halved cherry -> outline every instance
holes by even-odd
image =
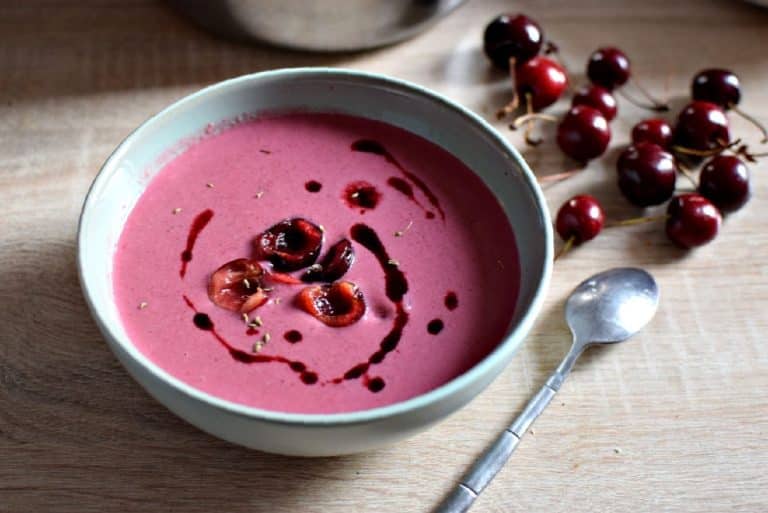
[[[257,261],[242,258],[228,262],[215,271],[210,278],[208,288],[209,299],[216,305],[227,310],[242,312],[249,312],[265,303],[268,298],[262,286],[262,280],[265,272]]]
[[[333,327],[342,327],[350,325],[358,321],[365,314],[366,305],[363,294],[354,283],[345,281],[335,283],[305,287],[296,297],[297,306],[327,325]]]
[[[302,218],[285,219],[271,227],[256,237],[253,243],[255,252],[255,258],[259,260],[269,260],[276,271],[294,271],[308,266],[315,262],[319,254],[322,242],[323,232],[318,226]]]
[[[354,261],[355,255],[351,242],[346,238],[341,240],[332,246],[320,262],[309,267],[303,275],[301,279],[305,282],[314,282],[318,281],[331,282],[338,280],[348,271]]]

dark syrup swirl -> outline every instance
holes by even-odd
[[[409,319],[409,314],[404,308],[402,301],[408,290],[408,282],[403,272],[393,262],[375,231],[365,224],[359,223],[353,226],[350,231],[351,238],[370,251],[377,259],[385,275],[385,285],[386,295],[395,306],[396,312],[392,327],[379,344],[379,349],[369,356],[367,360],[354,365],[341,376],[333,379],[329,382],[337,384],[347,380],[363,378],[363,383],[371,392],[376,393],[382,390],[385,386],[384,380],[380,377],[370,377],[368,374],[371,366],[383,362],[387,355],[396,349],[400,341],[404,329]]]
[[[210,209],[206,209],[196,216],[189,230],[185,249],[181,252],[181,265],[179,273],[181,278],[184,278],[187,268],[188,263],[192,260],[193,256],[192,251],[199,235],[210,221],[214,214],[214,212]]]
[[[384,157],[389,163],[393,165],[412,183],[421,190],[421,191],[427,198],[432,206],[439,212],[441,219],[445,220],[445,214],[437,197],[426,184],[423,180],[403,167],[399,162],[382,144],[377,141],[368,139],[360,139],[351,144],[351,149],[354,151],[375,154]]]
[[[298,374],[302,382],[308,385],[315,384],[318,380],[317,373],[307,369],[307,366],[302,362],[288,359],[282,356],[274,355],[255,354],[237,348],[232,345],[216,331],[214,323],[208,314],[198,311],[193,302],[184,294],[183,298],[186,303],[195,313],[192,319],[194,325],[199,329],[203,331],[210,332],[215,339],[228,351],[230,355],[235,361],[246,364],[265,363],[275,362],[287,365],[292,371]]]

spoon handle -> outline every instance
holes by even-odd
[[[555,372],[528,403],[523,411],[509,427],[499,435],[495,441],[480,457],[473,465],[461,481],[441,505],[433,513],[463,513],[468,511],[474,501],[511,457],[522,437],[536,419],[550,403],[563,379],[559,372]]]

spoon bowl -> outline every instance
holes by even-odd
[[[577,286],[568,299],[565,310],[566,320],[574,337],[574,342],[583,345],[614,343],[624,341],[636,333],[649,322],[654,315],[658,306],[659,294],[658,287],[652,276],[644,270],[633,268],[616,268],[594,275]]]

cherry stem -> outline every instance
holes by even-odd
[[[669,218],[668,213],[663,215],[653,216],[649,216],[634,218],[606,223],[606,227],[610,227],[627,226],[641,224],[658,221],[665,220]]]
[[[698,184],[695,178],[691,173],[691,170],[688,169],[681,164],[677,162],[677,170],[690,181],[694,188],[694,189],[698,189]]]
[[[519,97],[516,92],[513,92],[513,99],[503,107],[497,111],[496,116],[498,120],[500,120],[512,113],[519,107]]]
[[[638,81],[633,79],[631,82],[634,87],[639,90],[642,95],[649,101],[652,103],[652,110],[659,112],[666,112],[670,110],[668,104],[656,98]]]
[[[743,111],[734,104],[730,104],[729,108],[746,120],[752,124],[761,132],[762,136],[761,143],[764,144],[768,141],[768,132],[766,129],[757,119]]]
[[[737,139],[731,142],[718,141],[719,146],[715,148],[707,150],[699,150],[676,145],[672,147],[673,151],[678,153],[703,157],[707,157],[716,155],[726,150],[733,148],[741,143],[741,139]]]
[[[549,122],[556,122],[557,118],[554,116],[546,114],[534,112],[530,112],[532,113],[525,114],[518,117],[514,121],[509,127],[513,129],[517,129],[524,124],[528,123],[529,124],[536,119]]]
[[[656,112],[667,112],[669,109],[668,105],[652,100],[652,104],[647,104],[642,102],[631,96],[625,91],[622,89],[618,89],[617,92],[625,99],[634,105],[638,107]]]
[[[563,245],[560,249],[555,255],[553,261],[557,261],[561,257],[567,253],[571,249],[575,242],[575,236],[571,236]]]
[[[534,139],[531,137],[531,133],[535,124],[535,120],[534,115],[538,114],[534,112],[532,105],[532,95],[529,91],[525,93],[526,107],[526,114],[527,120],[524,135],[524,139],[527,144],[531,146],[536,146],[542,143],[542,139]],[[546,115],[540,114],[538,116],[544,116]]]
[[[540,184],[544,184],[552,182],[556,182],[564,180],[570,177],[583,171],[583,169],[577,169],[564,172],[546,175],[541,177],[538,177],[538,181]]]

